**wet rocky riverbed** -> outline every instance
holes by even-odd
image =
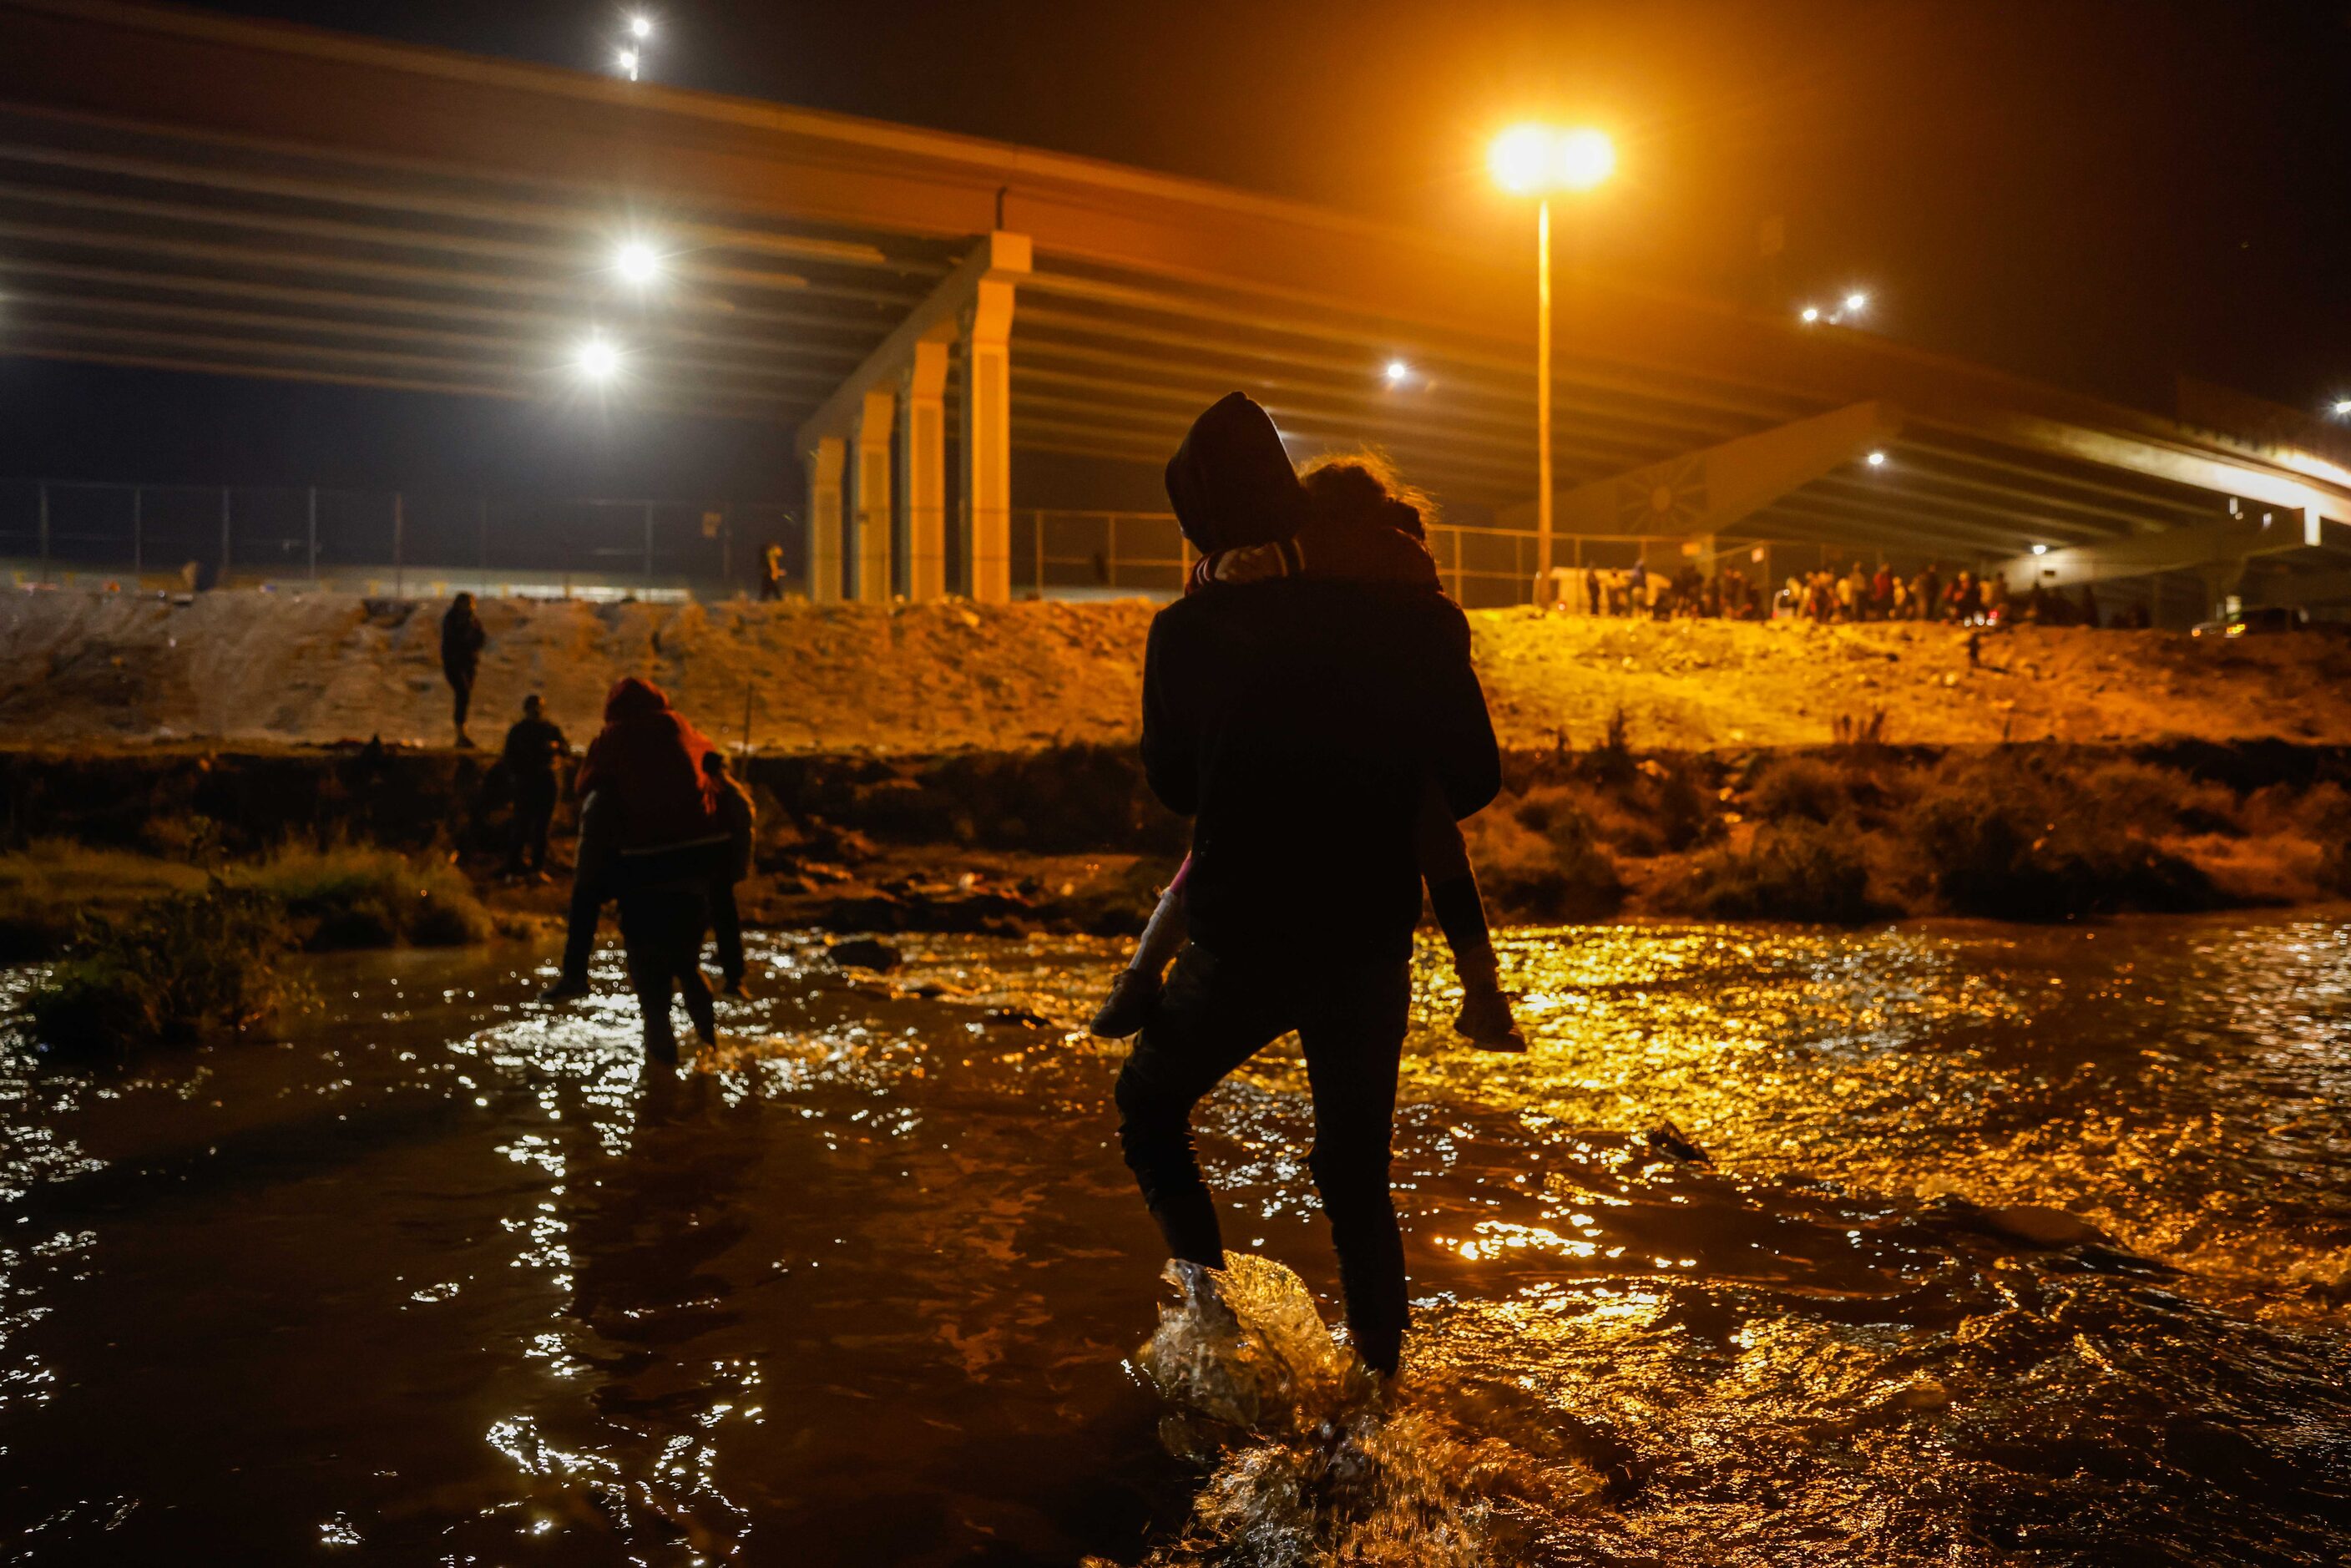
[[[2336,1563],[2351,1543],[2351,925],[2240,918],[2052,929],[1907,925],[1858,934],[1634,925],[1513,934],[1506,957],[1535,1046],[1523,1060],[1470,1052],[1444,1029],[1449,972],[1428,954],[1404,1083],[1395,1168],[1420,1322],[1383,1458],[1429,1458],[1413,1497],[1324,1495],[1281,1485],[1280,1440],[1176,1458],[1135,1354],[1155,1323],[1155,1241],[1115,1155],[1109,1090],[1122,1052],[1073,1032],[1118,957],[1111,943],[922,936],[887,981],[852,978],[792,936],[762,947],[757,999],[722,1012],[723,1045],[684,1074],[646,1072],[615,976],[588,1007],[540,1008],[538,962],[520,948],[321,961],[286,1039],[68,1070],[10,1040],[0,1061],[0,1523],[11,1562],[961,1563],[1360,1561],[1646,1564]],[[1303,1162],[1309,1124],[1295,1051],[1278,1047],[1203,1109],[1203,1153],[1228,1203],[1228,1240],[1295,1267],[1331,1310],[1333,1273]],[[1668,1118],[1709,1163],[1656,1131]]]

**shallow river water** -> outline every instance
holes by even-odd
[[[8,1562],[963,1563],[1400,1562],[1679,1564],[2343,1563],[2351,1539],[2351,925],[2288,920],[2041,929],[1907,926],[1855,935],[1641,925],[1513,934],[1506,956],[1535,1045],[1523,1060],[1476,1054],[1444,1029],[1450,972],[1428,953],[1404,1082],[1395,1164],[1418,1321],[1381,1463],[1428,1472],[1372,1503],[1288,1484],[1315,1463],[1280,1443],[1178,1460],[1135,1357],[1169,1292],[1112,1134],[1111,1083],[1123,1051],[1072,1034],[1116,959],[1108,943],[915,938],[890,986],[853,983],[793,936],[761,948],[758,999],[722,1013],[723,1046],[687,1073],[647,1073],[613,974],[593,1005],[540,1008],[538,957],[520,948],[322,962],[285,1042],[161,1054],[110,1071],[44,1065],[15,1040],[0,1058],[0,1536]],[[1276,1047],[1202,1110],[1203,1154],[1228,1202],[1228,1241],[1296,1268],[1332,1316],[1333,1271],[1303,1162],[1309,1130],[1295,1047]],[[1666,1117],[1712,1157],[1691,1164],[1645,1136]]]

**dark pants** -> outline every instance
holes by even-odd
[[[763,578],[760,585],[759,601],[763,602],[780,600],[782,596],[782,584],[779,579]]]
[[[444,676],[453,693],[453,710],[455,726],[462,731],[467,722],[471,694],[475,681],[476,666],[471,664],[462,664],[444,661]]]
[[[559,791],[553,775],[524,775],[516,779],[507,868],[511,871],[544,869],[550,826]]]
[[[1157,1009],[1120,1075],[1116,1089],[1123,1151],[1173,1257],[1222,1268],[1223,1249],[1214,1201],[1201,1176],[1189,1129],[1190,1111],[1217,1083],[1269,1042],[1295,1029],[1303,1043],[1315,1121],[1315,1143],[1308,1162],[1332,1228],[1351,1330],[1358,1353],[1381,1371],[1395,1368],[1408,1316],[1401,1239],[1389,1189],[1390,1141],[1400,1053],[1409,1011],[1411,979],[1405,964],[1253,967],[1222,961],[1194,945],[1178,956]]]
[[[706,894],[700,884],[623,891],[620,898],[620,923],[631,985],[641,1006],[646,1050],[666,1055],[675,1052],[671,1011],[672,987],[680,994],[698,1036],[706,1043],[716,1037],[712,995],[699,967],[700,950],[708,918]]]
[[[579,839],[561,971],[565,982],[585,988],[601,906],[613,894],[616,879],[615,852],[606,826],[609,814],[593,795],[581,806]]]
[[[709,910],[716,957],[725,985],[730,989],[745,978],[746,969],[739,913],[735,894],[735,881],[729,877],[715,878],[708,889]]]

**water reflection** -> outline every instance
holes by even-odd
[[[11,1048],[0,1079],[0,1438],[11,1458],[5,1521],[24,1560],[280,1559],[345,1548],[406,1561],[1250,1562],[1242,1537],[1335,1560],[1801,1563],[2122,1562],[2191,1540],[2213,1562],[2337,1562],[2351,1544],[2351,1360],[2342,1331],[2351,1270],[2350,926],[2293,921],[2038,931],[1904,928],[1850,936],[1640,926],[1512,934],[1503,945],[1533,1050],[1502,1060],[1453,1041],[1447,966],[1425,954],[1395,1166],[1420,1312],[1405,1405],[1380,1430],[1399,1513],[1272,1483],[1328,1471],[1328,1454],[1261,1448],[1183,1465],[1158,1444],[1161,1406],[1128,1364],[1150,1321],[1153,1236],[1109,1138],[1117,1050],[1020,1019],[1081,1019],[1118,956],[1110,943],[930,939],[886,982],[847,978],[800,937],[760,948],[760,1001],[726,1005],[723,1046],[684,1074],[643,1069],[625,997],[553,1011],[512,956],[398,955],[323,967],[325,1007],[285,1044],[160,1056],[108,1072],[61,1071]],[[1203,1154],[1238,1216],[1233,1240],[1295,1265],[1329,1308],[1332,1278],[1310,1180],[1302,1064],[1277,1048],[1206,1108]],[[1667,1117],[1712,1157],[1696,1164],[1646,1134]]]

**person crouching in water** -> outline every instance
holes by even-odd
[[[1400,482],[1385,460],[1373,453],[1318,458],[1301,476],[1308,501],[1306,519],[1290,539],[1216,552],[1198,560],[1186,587],[1186,596],[1228,585],[1295,575],[1406,586],[1442,595],[1440,580],[1425,543],[1430,500]],[[1415,831],[1416,854],[1437,922],[1450,947],[1464,998],[1454,1027],[1478,1049],[1516,1054],[1527,1051],[1503,988],[1488,919],[1460,828],[1433,780],[1426,789]],[[1158,999],[1164,970],[1186,940],[1185,887],[1193,863],[1188,855],[1162,895],[1130,962],[1090,1027],[1097,1038],[1123,1039],[1143,1029]]]
[[[713,748],[703,759],[719,823],[726,837],[726,862],[708,888],[715,948],[721,970],[723,994],[738,998],[747,997],[745,959],[735,886],[749,876],[754,854],[756,809],[747,789],[731,775],[725,752]]]
[[[679,1053],[670,1015],[673,988],[682,998],[697,1037],[706,1046],[716,1040],[712,993],[699,967],[700,948],[709,921],[709,887],[725,865],[727,842],[703,765],[715,747],[648,680],[628,676],[613,685],[606,705],[603,727],[590,746],[578,775],[577,789],[611,838],[607,884],[620,902],[620,923],[629,976],[642,1010],[644,1051],[651,1059],[674,1063]]]

